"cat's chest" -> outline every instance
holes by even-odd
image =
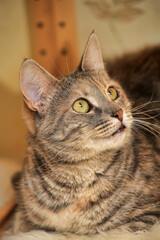
[[[106,163],[105,161],[103,162],[92,159],[87,161],[82,162],[72,166],[73,165],[61,165],[54,167],[54,176],[53,181],[64,183],[64,184],[72,186],[72,190],[74,188],[80,189],[78,190],[81,191],[91,185],[100,178],[98,177],[104,175],[107,165],[107,157],[105,157],[106,159]]]
[[[81,191],[72,203],[67,206],[56,212],[46,208],[41,207],[40,205],[39,211],[41,214],[41,218],[46,220],[45,221],[45,225],[46,225],[57,230],[58,231],[63,231],[80,232],[84,233],[85,226],[91,221],[89,219],[90,215],[90,211],[93,211],[90,207],[90,203],[97,202],[98,202],[98,192],[97,194],[93,188],[91,188],[87,187]]]

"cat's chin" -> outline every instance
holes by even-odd
[[[121,125],[119,129],[114,132],[110,137],[112,137],[116,136],[116,135],[121,133],[125,131],[126,127],[123,125]]]
[[[125,127],[121,127],[123,128],[120,128],[110,136],[108,137],[100,137],[95,139],[92,147],[96,150],[99,151],[109,150],[114,149],[121,147],[122,147],[128,142],[130,133]]]

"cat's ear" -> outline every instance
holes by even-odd
[[[29,109],[33,111],[37,111],[41,114],[45,113],[44,112],[45,106],[47,99],[48,95],[54,90],[54,86],[57,80],[56,78],[55,78],[44,69],[38,64],[34,61],[30,59],[26,59],[22,64],[22,66],[20,72],[20,85],[24,98],[24,100]]]
[[[98,39],[95,33],[93,32],[92,32],[89,38],[84,52],[82,58],[81,62],[80,67],[83,71],[100,70],[105,69],[100,46]]]

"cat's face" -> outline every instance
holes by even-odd
[[[26,88],[29,93],[25,95],[25,101],[28,107],[32,111],[38,111],[40,118],[34,116],[32,119],[32,124],[35,127],[30,127],[30,131],[36,133],[36,137],[46,145],[50,150],[54,149],[59,154],[69,154],[81,159],[101,151],[122,147],[129,140],[131,132],[132,118],[130,111],[130,104],[124,92],[118,83],[110,79],[103,67],[100,57],[97,54],[95,62],[91,62],[91,67],[89,64],[91,52],[87,53],[91,49],[95,55],[93,46],[86,48],[81,65],[83,70],[75,73],[58,81],[53,78],[34,62],[31,60],[26,60],[21,75],[24,79],[22,91]],[[43,79],[43,81],[39,83],[38,87],[36,79]],[[92,43],[88,43],[88,45],[94,45]],[[98,69],[93,68],[98,65]],[[32,97],[32,101],[28,99]]]

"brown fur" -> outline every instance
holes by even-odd
[[[160,83],[159,78],[160,63],[152,54],[155,50],[145,50],[137,54],[130,55],[118,60],[114,64],[108,63],[108,73],[105,71],[97,38],[93,33],[88,42],[79,70],[67,77],[63,78],[59,81],[53,78],[43,69],[31,60],[26,60],[22,66],[21,75],[21,84],[27,111],[25,117],[29,131],[27,139],[28,150],[23,169],[13,180],[17,194],[17,201],[18,205],[13,228],[13,232],[26,231],[33,229],[42,229],[51,231],[80,233],[84,234],[101,232],[125,226],[130,230],[147,229],[160,219],[160,156],[159,139],[146,131],[147,126],[135,129],[136,122],[135,117],[140,116],[146,117],[151,124],[157,124],[159,116],[152,118],[159,112],[160,106],[159,102],[153,102],[159,99],[158,87]],[[88,113],[82,114],[74,112],[72,105],[79,98],[86,99],[93,106]],[[114,87],[118,92],[119,96],[115,101],[111,100],[107,94],[108,87]],[[131,101],[134,107],[149,100],[152,95],[152,102],[139,108],[140,114],[132,109]],[[124,130],[113,135],[122,125],[122,121],[125,126]],[[153,70],[153,65],[157,67],[158,76]],[[152,130],[156,135],[159,128],[154,126],[156,130]],[[154,110],[146,113],[143,109]],[[151,125],[147,128],[151,131]],[[120,112],[123,117],[121,121]],[[130,99],[126,98],[126,93]]]

